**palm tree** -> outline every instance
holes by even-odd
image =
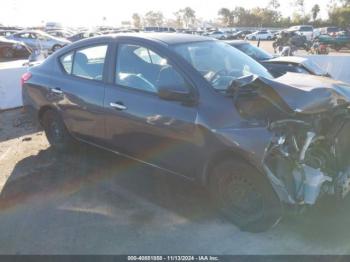
[[[312,13],[313,22],[314,21],[316,20],[318,15],[320,11],[320,6],[317,4],[315,4],[312,9],[311,11]]]

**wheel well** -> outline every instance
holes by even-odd
[[[254,167],[254,165],[249,161],[247,156],[246,156],[242,153],[230,150],[226,150],[217,153],[211,158],[205,166],[202,173],[201,181],[204,185],[208,185],[211,172],[214,167],[221,162],[229,159],[233,159],[243,161],[249,165]]]
[[[52,46],[52,50],[53,49],[56,47],[61,47],[63,46],[59,44],[55,44]]]

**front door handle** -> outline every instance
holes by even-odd
[[[125,110],[128,108],[124,105],[122,104],[124,103],[118,102],[114,103],[110,103],[110,106],[118,110]]]
[[[51,92],[57,94],[63,94],[63,91],[61,89],[57,88],[53,88],[52,90],[51,88]]]

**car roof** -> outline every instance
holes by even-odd
[[[216,41],[212,39],[214,38],[195,35],[188,34],[168,33],[125,33],[121,34],[117,34],[116,37],[125,36],[134,38],[141,39],[155,40],[160,41],[168,45],[174,45],[192,42],[211,41]]]
[[[233,46],[237,45],[250,44],[249,42],[242,40],[231,40],[229,41],[225,41],[226,43],[230,45],[235,45]]]
[[[169,33],[118,33],[116,34],[112,34],[92,37],[84,40],[81,40],[87,43],[90,41],[96,42],[100,39],[106,40],[122,38],[126,38],[138,40],[147,40],[152,41],[161,42],[167,45],[175,45],[189,43],[193,42],[214,41],[218,41],[210,37],[207,37],[189,34]],[[80,41],[76,43],[83,43]]]

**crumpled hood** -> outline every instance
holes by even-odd
[[[331,110],[338,106],[350,103],[350,85],[343,82],[337,81],[329,78],[295,73],[287,73],[287,74],[279,78],[272,80],[257,76],[246,77],[245,79],[238,80],[240,83],[240,90],[243,90],[248,87],[252,88],[260,95],[276,105],[285,112],[310,114],[319,113]]]

